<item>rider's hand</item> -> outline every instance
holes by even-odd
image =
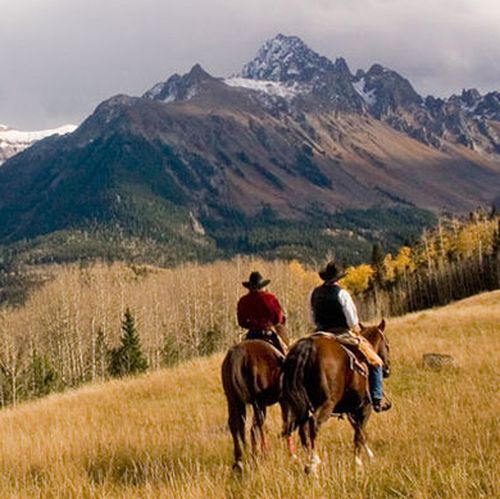
[[[361,328],[359,324],[359,323],[351,327],[351,330],[356,334],[361,334]]]

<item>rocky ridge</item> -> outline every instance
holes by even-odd
[[[230,86],[242,88],[259,93],[261,100],[269,110],[276,113],[281,109],[296,115],[307,109],[331,109],[370,115],[413,138],[438,149],[445,148],[447,140],[467,147],[484,155],[500,156],[500,143],[498,125],[492,122],[500,122],[500,92],[495,91],[482,95],[475,89],[464,90],[462,94],[443,99],[428,96],[424,98],[417,93],[410,81],[391,69],[375,64],[367,71],[359,70],[353,75],[343,57],[332,61],[311,49],[298,37],[279,34],[261,47],[253,60],[244,65],[240,73],[233,77],[219,80]],[[202,82],[213,78],[197,64],[189,73],[183,76],[175,75],[146,92],[143,97],[168,102],[189,100],[196,94]]]

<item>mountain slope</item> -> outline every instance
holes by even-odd
[[[219,243],[230,233],[235,236],[233,251],[249,249],[246,231],[257,223],[268,228],[266,237],[273,239],[277,220],[306,225],[318,231],[330,227],[337,211],[393,205],[407,211],[415,208],[461,212],[492,201],[498,194],[500,163],[495,151],[497,138],[496,92],[484,97],[465,93],[459,100],[468,102],[467,113],[462,105],[457,112],[462,128],[453,127],[455,112],[451,102],[427,104],[402,76],[376,65],[367,72],[353,76],[343,58],[332,62],[310,50],[299,38],[280,35],[264,45],[253,61],[245,65],[240,75],[216,79],[197,64],[186,76],[175,75],[146,92],[142,98],[117,96],[99,105],[95,112],[71,135],[47,139],[6,162],[0,172],[0,240],[9,242],[58,230],[104,226],[163,241],[181,240],[196,245]],[[461,138],[463,126],[474,136],[467,148]]]

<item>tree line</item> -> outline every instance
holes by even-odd
[[[470,214],[468,220],[460,220],[453,218],[442,218],[435,229],[424,232],[419,242],[412,247],[404,245],[396,255],[384,254],[379,244],[374,245],[372,253],[371,264],[350,269],[345,284],[354,290],[363,317],[393,316],[442,305],[484,291],[500,288],[500,219],[494,211],[488,214],[485,210],[479,209]]]
[[[252,270],[258,269],[271,280],[270,288],[279,298],[287,313],[287,323],[294,338],[313,332],[308,300],[311,289],[320,283],[317,265],[313,268],[296,261],[275,261],[239,257],[209,264],[188,263],[172,269],[122,263],[99,263],[50,266],[40,271],[51,275],[51,279],[44,279],[23,305],[0,308],[0,405],[5,406],[85,383],[162,368],[196,356],[208,355],[226,348],[238,340],[243,332],[237,327],[235,309],[237,300],[245,291],[241,284]],[[401,247],[396,253],[386,253],[380,245],[373,245],[371,263],[350,267],[342,283],[355,297],[363,320],[367,321],[441,305],[485,290],[500,288],[500,217],[480,210],[471,214],[468,220],[442,219],[435,229],[424,234],[418,243]]]

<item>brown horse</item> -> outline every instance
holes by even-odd
[[[229,350],[224,359],[221,370],[222,382],[228,405],[228,422],[234,445],[234,463],[233,468],[237,471],[242,471],[243,467],[242,459],[243,455],[243,449],[246,445],[245,431],[246,415],[246,406],[251,405],[253,409],[253,420],[251,428],[251,438],[252,452],[256,454],[258,445],[257,441],[260,437],[261,448],[264,453],[267,446],[264,428],[267,407],[279,402],[281,387],[281,369],[285,356],[268,342],[260,339],[253,339],[243,341]]]
[[[366,435],[364,430],[372,409],[368,388],[368,381],[366,377],[350,368],[350,357],[334,338],[326,333],[319,333],[301,339],[292,346],[283,366],[283,380],[282,403],[284,407],[284,436],[290,438],[293,431],[298,428],[302,445],[309,454],[309,460],[305,472],[314,472],[320,463],[316,445],[316,439],[321,425],[334,413],[346,414],[354,430],[355,463],[362,467],[361,451],[363,447],[371,459],[374,455],[367,445]],[[362,334],[371,344],[384,363],[383,368],[384,376],[388,377],[390,367],[388,342],[384,334],[385,320],[377,326],[362,329]]]

